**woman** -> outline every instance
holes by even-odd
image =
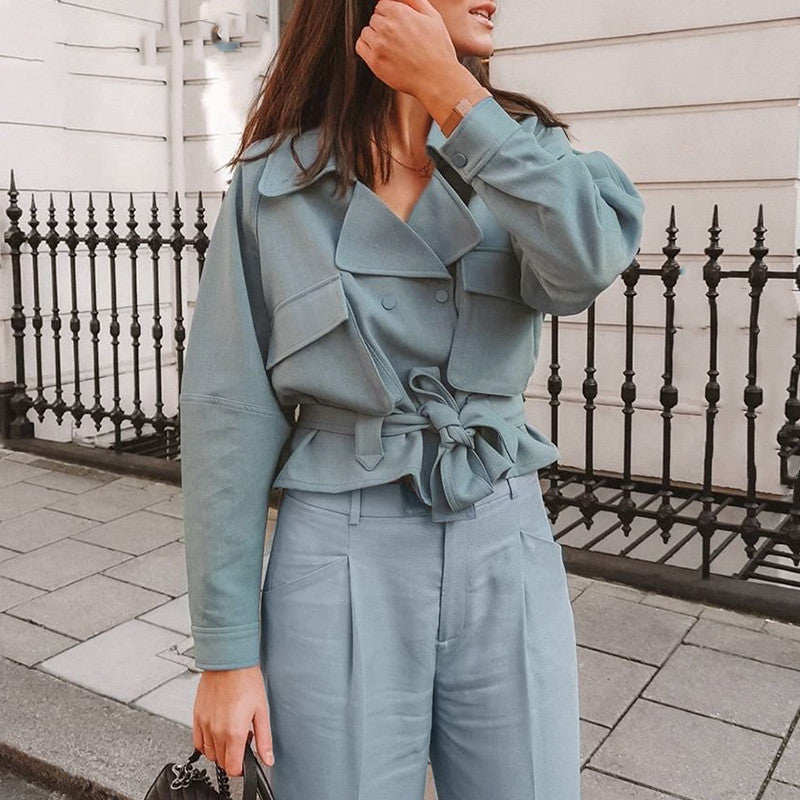
[[[252,107],[202,272],[180,392],[185,540],[195,661],[203,670],[194,707],[194,745],[233,775],[240,775],[247,732],[252,728],[258,754],[270,766],[278,800],[421,800],[429,757],[440,800],[576,800],[580,796],[578,697],[574,627],[560,545],[554,541],[536,471],[559,457],[557,447],[525,420],[522,396],[537,359],[543,314],[574,314],[586,308],[630,264],[639,246],[644,206],[632,182],[608,155],[571,149],[561,121],[528,97],[490,87],[484,60],[492,51],[492,0],[298,0],[274,62]],[[262,556],[270,488],[284,489],[262,587]]]

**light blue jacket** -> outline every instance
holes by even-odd
[[[476,104],[448,138],[433,122],[426,147],[439,167],[405,222],[362,182],[356,180],[344,200],[333,198],[335,162],[332,156],[320,174],[300,187],[288,139],[269,158],[236,165],[212,234],[190,330],[180,396],[180,412],[185,545],[190,610],[197,665],[208,670],[258,665],[260,594],[269,491],[272,486],[338,491],[406,477],[440,521],[474,516],[473,502],[489,493],[495,479],[540,468],[560,457],[554,444],[524,419],[523,393],[537,361],[543,314],[570,315],[584,310],[634,260],[641,239],[644,202],[631,181],[609,155],[573,150],[562,128],[545,128],[534,115],[518,123],[491,96]],[[295,148],[304,166],[314,158],[319,129],[303,132]],[[247,158],[265,149],[263,141],[249,145]]]

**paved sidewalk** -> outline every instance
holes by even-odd
[[[184,759],[191,751],[191,712],[199,674],[193,664],[183,556],[180,488],[0,449],[0,760],[23,772],[45,774],[54,789],[84,797],[140,800],[164,761]],[[800,627],[571,575],[570,583],[579,649],[584,800],[800,800]],[[5,789],[18,783],[1,778],[2,800],[13,798]],[[436,797],[429,771],[428,800]]]

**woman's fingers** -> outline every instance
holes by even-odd
[[[257,708],[253,718],[254,738],[257,752],[262,761],[269,766],[274,765],[274,756],[268,707],[266,703],[261,705]]]

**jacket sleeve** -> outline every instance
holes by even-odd
[[[190,614],[196,665],[203,669],[228,669],[258,665],[260,594],[270,488],[280,452],[292,429],[274,394],[265,367],[269,334],[268,314],[264,300],[252,206],[256,193],[248,199],[242,181],[242,164],[237,164],[222,202],[209,243],[189,335],[179,397],[185,552]]]
[[[486,97],[472,107],[451,134],[435,149],[474,189],[508,233],[521,265],[521,296],[525,303],[551,315],[572,315],[585,309],[631,263],[638,250],[643,229],[644,201],[630,179],[610,157],[600,151],[580,152],[572,148],[562,127],[545,127],[534,115],[517,123],[493,97]]]

